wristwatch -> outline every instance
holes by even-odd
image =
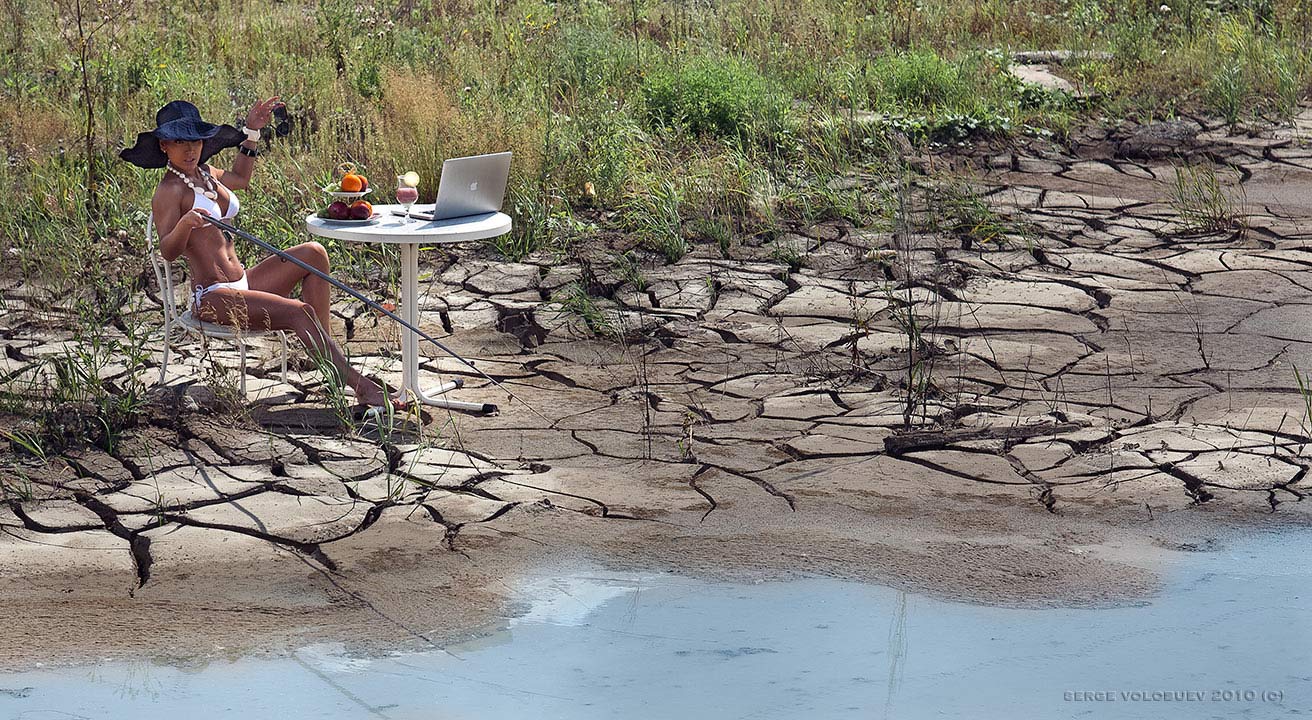
[[[243,127],[242,131],[250,140],[258,142],[261,136],[260,130],[247,127]]]
[[[243,145],[239,145],[238,150],[241,154],[249,157],[254,158],[258,157],[259,151],[255,149],[247,147]]]

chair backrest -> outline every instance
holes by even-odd
[[[176,293],[173,283],[170,263],[163,258],[155,241],[155,228],[152,211],[146,222],[145,232],[147,251],[157,280],[166,321],[171,323],[178,315]]]

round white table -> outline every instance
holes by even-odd
[[[426,221],[395,215],[392,211],[401,212],[401,205],[375,205],[373,210],[381,216],[374,221],[363,224],[341,223],[321,218],[313,214],[306,217],[306,229],[312,235],[352,242],[390,243],[400,245],[402,319],[411,325],[418,327],[418,252],[420,244],[444,244],[486,239],[510,232],[512,222],[508,215],[498,212],[434,221]],[[427,405],[477,412],[494,412],[495,405],[462,402],[431,397],[462,386],[458,380],[441,386],[428,394],[418,385],[419,369],[418,336],[412,330],[402,328],[402,389]],[[417,212],[420,207],[414,206],[411,212]]]

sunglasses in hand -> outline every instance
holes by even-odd
[[[285,105],[279,105],[273,109],[272,114],[276,123],[273,129],[277,137],[285,137],[291,133],[291,122]]]

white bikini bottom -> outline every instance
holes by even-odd
[[[204,296],[212,291],[223,288],[230,288],[238,290],[249,290],[249,286],[247,277],[245,273],[236,281],[226,282],[216,282],[206,287],[196,286],[193,297],[193,307],[198,309]]]

